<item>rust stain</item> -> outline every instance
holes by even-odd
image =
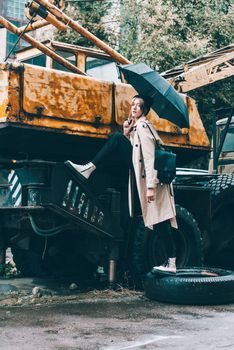
[[[32,114],[36,114],[37,106],[44,106],[43,116],[57,117],[69,120],[77,120],[91,123],[95,121],[95,115],[101,115],[101,123],[106,124],[111,124],[111,110],[112,88],[112,84],[99,81],[88,77],[84,77],[60,72],[56,72],[44,69],[32,67],[28,67],[25,69],[24,80],[24,99],[23,104],[25,112]]]
[[[0,118],[2,118],[6,117],[6,112],[8,101],[8,73],[4,71],[0,71]]]
[[[7,121],[13,118],[16,120],[18,119],[20,111],[20,100],[19,96],[20,83],[19,72],[12,70],[8,70],[10,71],[4,70],[6,71],[0,71],[0,114],[1,118],[5,118],[8,120]]]
[[[113,83],[103,81],[70,73],[57,71],[35,66],[25,65],[24,73],[14,70],[9,71],[0,69],[0,117],[7,117],[7,121],[13,124],[35,128],[45,129],[51,132],[58,132],[69,134],[80,135],[97,138],[106,138],[108,134],[118,129],[122,130],[122,124],[125,119],[129,115],[131,98],[137,93],[130,85],[118,83],[115,87],[115,123],[113,123],[112,117],[112,91]],[[153,112],[150,113],[149,117],[161,136],[165,144],[181,148],[198,148],[205,149],[209,148],[210,144],[203,125],[194,100],[187,98],[188,108],[189,109],[190,129],[181,129],[169,122],[160,118]],[[20,74],[23,74],[23,91],[20,91]],[[100,121],[97,126],[96,120],[100,116]],[[21,103],[23,106],[23,114],[20,110]],[[6,113],[7,106],[11,106],[10,107]]]

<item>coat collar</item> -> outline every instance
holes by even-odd
[[[136,127],[140,122],[144,122],[147,121],[147,117],[143,115],[142,117],[141,115],[140,119],[139,117],[133,126],[134,127]]]

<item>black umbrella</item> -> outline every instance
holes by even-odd
[[[135,89],[140,95],[149,96],[153,101],[151,107],[160,117],[168,120],[172,122],[182,128],[184,127],[189,128],[188,110],[182,96],[161,76],[155,71],[143,63],[137,64],[129,64],[120,66],[121,71],[122,71],[127,82],[132,85]]]

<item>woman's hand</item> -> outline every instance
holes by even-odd
[[[156,189],[154,188],[147,188],[147,194],[146,192],[147,202],[150,203],[155,200],[156,196]]]
[[[133,129],[134,121],[134,119],[128,120],[130,119],[126,120],[123,124],[123,134],[128,137],[130,133]]]

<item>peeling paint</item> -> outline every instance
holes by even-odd
[[[47,130],[52,133],[57,132],[67,134],[86,136],[94,138],[106,138],[108,134],[122,128],[122,124],[129,114],[131,98],[137,93],[130,85],[120,83],[116,84],[88,77],[25,64],[23,69],[19,70],[15,69],[7,70],[5,65],[0,65],[0,118],[7,118],[7,122],[12,124]],[[166,145],[181,148],[188,148],[209,150],[210,144],[194,100],[187,97],[186,101],[189,109],[190,129],[181,129],[168,121],[160,118],[153,112],[149,113],[149,117]],[[113,98],[115,99],[115,116],[112,110]],[[6,115],[7,105],[11,107]],[[0,123],[6,121],[6,119],[0,119]],[[97,124],[97,116],[99,121]]]
[[[8,100],[8,73],[3,71],[0,71],[0,118],[6,117],[6,112]]]

